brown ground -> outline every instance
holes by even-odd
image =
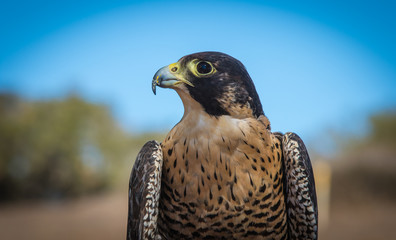
[[[59,240],[66,239],[125,239],[126,217],[127,206],[126,193],[113,193],[113,194],[91,197],[60,203],[43,203],[13,204],[5,206],[0,206],[0,239],[6,240],[31,239],[38,239],[42,240],[51,239],[55,239]],[[378,240],[385,239],[396,239],[396,205],[390,202],[386,202],[379,204],[359,204],[349,205],[336,200],[336,205],[333,204],[330,208],[330,214],[328,226],[320,225],[320,230],[319,239],[323,240],[328,239],[361,239],[359,240],[372,239]]]
[[[334,239],[339,240],[344,239],[375,240],[396,239],[396,208],[395,204],[386,204],[359,206],[346,205],[340,206],[332,206],[330,213],[330,220],[328,226],[319,226],[320,231],[319,234],[319,239],[323,240],[326,239]]]
[[[94,197],[89,197],[82,199],[61,203],[40,203],[18,204],[0,207],[0,239],[5,240],[17,240],[21,239],[42,240],[59,239],[57,240],[70,239],[95,239],[99,240],[103,239],[125,239],[126,233],[126,225],[127,207],[126,195],[118,194],[105,195]]]

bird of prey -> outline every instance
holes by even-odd
[[[180,97],[184,106],[184,114],[181,120],[168,134],[162,143],[150,141],[145,144],[138,155],[132,170],[129,186],[129,208],[127,228],[127,239],[296,239],[317,239],[318,223],[317,201],[312,167],[304,142],[294,133],[285,133],[271,132],[270,122],[264,114],[261,103],[253,83],[247,71],[241,62],[231,56],[218,52],[200,52],[183,57],[177,62],[164,67],[157,71],[152,82],[152,91],[156,94],[156,86],[174,89]]]

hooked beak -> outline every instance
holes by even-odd
[[[152,90],[155,95],[156,93],[156,86],[162,87],[165,88],[171,88],[179,84],[184,83],[193,87],[195,86],[189,81],[183,78],[178,76],[178,77],[173,73],[172,73],[170,69],[170,65],[168,65],[158,70],[154,76],[152,82]],[[173,65],[175,64],[170,64]]]

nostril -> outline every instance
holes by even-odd
[[[173,67],[171,70],[173,72],[175,72],[179,69],[177,67]]]

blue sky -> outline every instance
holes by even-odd
[[[357,132],[365,130],[367,116],[374,112],[396,106],[396,29],[395,4],[391,1],[333,1],[326,3],[315,1],[146,1],[40,1],[4,1],[0,3],[0,91],[17,93],[28,99],[49,99],[63,97],[72,91],[78,91],[88,100],[109,105],[122,126],[132,131],[168,130],[181,119],[183,112],[182,104],[176,93],[167,89],[159,89],[155,97],[151,91],[151,79],[158,68],[174,62],[184,55],[199,51],[214,50],[230,54],[243,62],[255,83],[266,114],[272,123],[273,131],[293,131],[312,142],[329,129],[345,130]]]

